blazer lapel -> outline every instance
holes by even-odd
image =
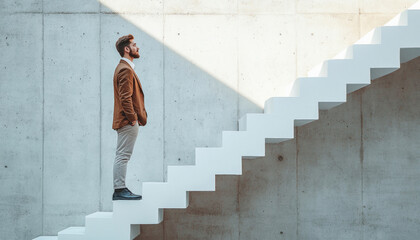
[[[139,85],[141,91],[144,92],[142,90],[142,86],[138,77],[136,73],[135,72],[134,70],[134,75]]]
[[[132,69],[137,82],[140,88],[140,90],[143,94],[142,87],[142,86],[138,77],[134,69],[131,68],[130,64],[129,64],[124,60],[121,59],[120,62],[121,63],[125,64]]]

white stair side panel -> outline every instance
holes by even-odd
[[[382,27],[382,44],[389,48],[393,47],[398,49],[405,48],[416,48],[420,46],[420,34],[418,30],[419,27],[414,27],[410,25],[409,26],[395,27]]]
[[[382,44],[378,44],[376,45],[353,45],[354,61],[357,61],[360,66],[367,66],[371,68],[400,68],[400,48],[394,46],[390,46]]]
[[[406,10],[397,15],[385,24],[384,26],[403,26],[408,24],[408,19],[407,10]]]
[[[215,191],[215,175],[208,171],[208,169],[204,169],[197,166],[168,166],[168,183],[175,183],[180,186],[187,191]]]
[[[288,98],[289,97],[299,97],[300,95],[300,79],[302,78],[297,78],[292,84],[292,86],[290,90]],[[264,113],[269,113],[271,112],[266,112],[268,111],[264,108]],[[268,100],[271,99],[270,97]]]
[[[320,109],[325,109],[324,106],[328,107],[327,103],[336,104],[346,102],[346,83],[342,82],[341,78],[336,78],[328,77],[326,78],[299,78],[296,87],[299,88],[299,97],[304,97],[305,100],[314,99],[311,101],[319,102]]]
[[[244,157],[258,157],[265,156],[265,139],[260,132],[238,131],[222,131],[222,144],[223,148],[229,148],[231,151],[235,151]]]
[[[371,71],[370,67],[362,65],[356,61],[352,60],[330,60],[329,63],[328,76],[332,78],[340,79],[340,81],[345,82],[347,87],[346,88],[346,93],[349,93],[359,89],[371,83]]]
[[[353,57],[353,51],[352,46],[349,46],[343,50],[334,57],[333,59],[352,59]]]
[[[130,240],[136,239],[135,238],[139,235],[140,235],[140,225],[138,224],[130,224],[129,229],[130,227]]]
[[[418,9],[410,9],[405,11],[407,15],[407,20],[408,24],[406,24],[412,27],[415,28],[420,26],[420,10]]]
[[[279,141],[286,140],[290,139],[294,137],[294,119],[290,118],[286,113],[280,114],[269,114],[253,113],[251,114],[246,114],[241,118],[239,123],[241,128],[247,131],[252,132],[260,132],[262,136],[269,140],[274,139],[279,139]]]
[[[400,68],[400,49],[396,47],[392,47],[381,44],[382,45],[373,45],[369,46],[365,45],[354,45],[355,53],[354,51],[355,61],[359,66],[367,66],[370,70],[370,79],[375,79],[381,77],[390,73]]]
[[[420,48],[402,48],[400,52],[400,59],[401,63],[404,63],[409,61],[415,58],[420,56]]]
[[[87,221],[86,223],[85,238],[87,240],[99,239],[102,240],[112,240],[116,239],[127,240],[132,240],[140,234],[140,225],[132,225],[124,220],[123,221],[114,219],[113,218],[111,222],[107,221],[101,222],[104,224],[97,227],[89,229],[93,225]],[[98,219],[98,216],[94,217],[91,213],[90,220],[94,219]],[[97,222],[93,224],[98,225]]]
[[[58,240],[87,240],[85,237],[85,227],[70,227],[68,228],[63,230],[58,233]]]
[[[123,221],[118,221],[112,218],[110,219],[103,219],[103,221],[97,221],[99,218],[92,217],[90,220],[87,216],[85,236],[87,240],[91,239],[112,240],[117,239],[132,240],[140,234],[140,225],[136,224],[131,225],[130,223]]]
[[[265,108],[265,114],[272,114],[282,116],[286,119],[286,123],[290,120],[317,120],[319,116],[318,102],[312,98],[305,96],[299,97],[273,97],[266,100],[264,110]],[[299,84],[300,86],[300,79]]]
[[[154,200],[153,196],[143,196],[143,200],[123,201],[113,201],[113,205],[114,215],[113,217],[116,222],[127,222],[133,224],[156,224],[160,223],[163,219],[163,210],[154,205],[153,199]],[[148,199],[147,201],[144,199]]]
[[[85,232],[87,239],[91,238],[96,237],[100,239],[106,240],[116,236],[116,230],[118,227],[116,223],[114,222],[113,217],[113,212],[96,212],[85,217],[85,224],[86,228]]]
[[[246,114],[242,116],[238,121],[238,130],[241,131],[246,131],[247,129],[247,120],[246,116],[249,114]]]
[[[58,236],[42,236],[38,237],[32,240],[58,240]]]
[[[349,93],[359,89],[369,84],[370,84],[371,80],[381,77],[390,73],[400,68],[399,67],[385,68],[387,67],[378,68],[370,66],[367,66],[359,61],[349,60],[332,60],[328,62],[329,67],[328,76],[330,77],[339,79],[347,83],[347,93]],[[394,50],[397,52],[399,50]],[[385,64],[381,65],[384,66]]]
[[[196,165],[202,168],[206,169],[216,175],[242,175],[242,156],[235,151],[230,151],[229,149],[219,148],[196,148],[195,155]]]
[[[163,182],[144,182],[143,185],[143,195],[144,199],[142,200],[146,203],[152,201],[154,205],[160,208],[188,208],[188,192],[185,191],[182,186],[175,183]]]
[[[329,66],[328,71],[328,77],[339,79],[340,77],[340,81],[349,84],[370,84],[370,67],[362,64],[359,62],[352,59],[345,59],[341,60],[329,60],[328,63]]]
[[[310,70],[309,71],[307,75],[309,77],[325,77],[327,74],[327,66],[325,62],[325,61],[316,66]]]
[[[371,71],[371,79],[373,80],[389,74],[399,69],[400,68],[372,68]]]
[[[381,29],[379,28],[374,28],[366,34],[360,39],[354,44],[377,44],[381,43]]]
[[[412,30],[414,30],[412,26],[382,26],[381,29],[382,35],[382,39],[381,44],[386,46],[387,47],[393,47],[397,48],[412,47],[411,45],[415,44],[418,45],[418,36],[416,41],[416,36],[417,34]],[[409,39],[407,38],[414,37],[414,39]]]

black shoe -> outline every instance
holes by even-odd
[[[141,200],[142,198],[142,196],[140,195],[136,195],[131,192],[128,188],[123,188],[125,189],[118,190],[114,190],[113,198],[111,199],[116,200]]]

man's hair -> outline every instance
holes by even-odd
[[[126,35],[119,38],[116,43],[116,48],[122,58],[124,55],[124,48],[130,44],[130,40],[134,39],[134,36],[130,34],[128,35]]]

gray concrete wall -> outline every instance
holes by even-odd
[[[380,240],[405,239],[416,240],[420,234],[420,189],[419,185],[420,177],[420,128],[419,96],[420,86],[420,57],[402,65],[400,70],[374,81],[373,84],[348,96],[348,102],[330,110],[321,112],[320,119],[304,126],[296,128],[296,138],[279,144],[266,144],[266,157],[243,161],[243,176],[217,176],[216,192],[190,192],[190,206],[185,210],[165,210],[165,219],[160,225],[142,225],[142,235],[136,239],[306,239],[314,240],[337,239],[376,239]]]
[[[68,1],[0,0],[0,49],[3,54],[0,60],[0,168],[0,215],[2,219],[0,226],[0,239],[30,239],[39,235],[52,235],[69,226],[83,225],[85,215],[98,210],[107,211],[112,210],[112,164],[115,152],[116,134],[111,128],[113,105],[112,74],[120,58],[113,45],[118,37],[130,33],[135,35],[142,57],[134,63],[145,91],[149,120],[147,127],[141,128],[128,173],[128,185],[134,192],[141,192],[141,181],[164,181],[167,165],[194,164],[194,147],[221,145],[221,130],[236,130],[238,118],[248,112],[261,112],[264,101],[271,96],[285,96],[291,82],[298,76],[304,76],[309,69],[323,60],[331,57],[374,27],[381,25],[415,1],[350,0],[346,1],[321,0],[315,1],[290,0],[270,1],[221,0],[213,1],[114,1],[110,0]],[[357,186],[340,182],[328,183],[321,179],[330,168],[328,160],[320,165],[316,160],[286,161],[314,156],[322,157],[325,151],[314,152],[306,146],[316,144],[319,149],[340,143],[348,161],[369,145],[356,144],[357,138],[367,144],[370,139],[386,139],[393,142],[394,132],[379,136],[362,128],[343,131],[331,138],[331,130],[321,131],[325,126],[297,129],[298,140],[276,146],[268,145],[267,158],[244,164],[244,177],[218,177],[219,192],[192,194],[192,207],[187,210],[167,211],[165,223],[151,228],[142,236],[187,236],[191,238],[204,231],[215,238],[258,238],[263,231],[267,237],[278,236],[277,226],[285,239],[306,238],[305,232],[317,229],[316,234],[344,232],[343,237],[355,237],[348,224],[356,224],[358,214],[376,223],[365,230],[374,230],[391,223],[380,209],[371,208],[369,214],[357,208],[356,198],[375,202],[375,195],[357,193]],[[355,172],[363,168],[350,160],[343,166],[336,151],[329,156],[345,173],[331,173],[334,177],[357,181],[359,185],[374,188],[387,174],[387,168],[359,180]],[[368,108],[361,99],[336,114],[357,125],[370,126],[362,120],[375,106]],[[343,219],[332,221],[334,229],[318,229],[319,221],[336,215],[342,201],[348,201]],[[330,204],[328,194],[314,203],[311,197],[320,191],[341,195]],[[314,180],[327,184],[321,189],[312,189]],[[395,188],[391,187],[380,194],[390,198]],[[418,159],[418,155],[407,155],[407,165]],[[369,146],[372,158],[382,149]],[[338,132],[345,123],[335,123]],[[289,220],[299,218],[299,225]],[[416,184],[406,188],[413,192]],[[315,141],[323,135],[326,141]],[[279,154],[283,156],[283,161],[276,160]],[[303,209],[297,217],[295,209]],[[265,207],[256,211],[262,202]],[[411,208],[407,213],[416,216]],[[384,117],[371,121],[385,121]],[[329,124],[326,119],[318,124]],[[394,151],[385,155],[392,158]],[[267,185],[274,180],[278,185]]]

